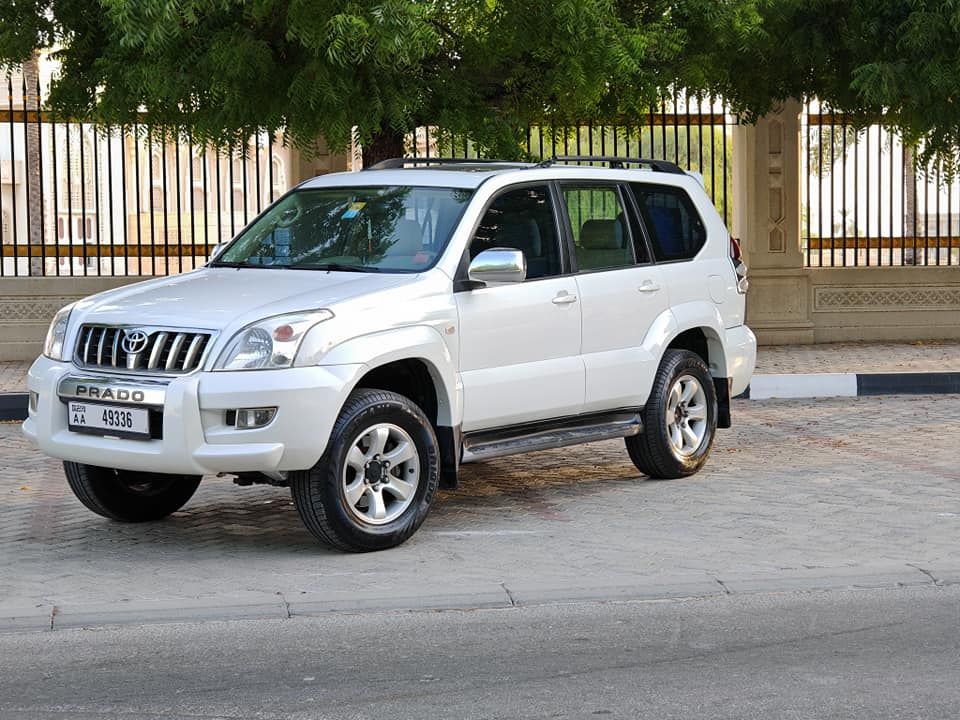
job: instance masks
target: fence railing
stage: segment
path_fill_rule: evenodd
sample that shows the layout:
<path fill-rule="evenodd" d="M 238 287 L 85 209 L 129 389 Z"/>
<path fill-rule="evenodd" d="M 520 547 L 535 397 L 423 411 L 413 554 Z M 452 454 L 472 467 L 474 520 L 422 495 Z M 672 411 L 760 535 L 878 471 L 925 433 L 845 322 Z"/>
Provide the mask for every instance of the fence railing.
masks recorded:
<path fill-rule="evenodd" d="M 527 130 L 524 149 L 532 159 L 544 159 L 559 155 L 612 155 L 673 161 L 685 169 L 701 173 L 706 190 L 729 226 L 732 215 L 732 131 L 738 120 L 719 99 L 678 95 L 650 108 L 648 113 L 636 117 L 609 123 L 589 123 L 572 126 L 533 125 Z M 483 158 L 473 141 L 433 126 L 419 128 L 408 136 L 407 142 L 413 156 Z"/>
<path fill-rule="evenodd" d="M 137 276 L 176 274 L 202 265 L 214 245 L 230 238 L 288 187 L 288 168 L 292 167 L 292 151 L 272 136 L 251 137 L 245 146 L 229 153 L 195 144 L 187 137 L 170 138 L 146 123 L 123 127 L 105 127 L 70 121 L 39 109 L 40 83 L 29 89 L 22 75 L 4 78 L 8 97 L 0 109 L 0 277 L 55 276 Z M 702 175 L 706 189 L 729 222 L 732 210 L 731 172 L 732 128 L 736 121 L 716 99 L 677 96 L 639 117 L 608 124 L 585 124 L 572 127 L 530 126 L 525 145 L 531 157 L 545 158 L 561 154 L 618 155 L 670 160 Z M 409 135 L 409 153 L 477 157 L 474 143 L 430 126 Z"/>
<path fill-rule="evenodd" d="M 802 209 L 801 235 L 806 266 L 814 267 L 960 265 L 960 183 L 943 175 L 937 167 L 917 167 L 914 162 L 914 151 L 905 145 L 893 129 L 878 124 L 856 130 L 846 116 L 836 114 L 814 100 L 805 104 L 801 120 L 801 139 L 804 175 L 801 179 Z"/>
<path fill-rule="evenodd" d="M 40 86 L 31 94 L 22 78 L 17 88 L 8 76 L 6 107 L 0 107 L 0 276 L 164 275 L 191 270 L 204 262 L 214 244 L 228 239 L 287 188 L 288 149 L 269 135 L 256 136 L 232 152 L 196 145 L 188 138 L 168 138 L 147 123 L 123 127 L 104 127 L 68 121 L 35 108 Z"/>

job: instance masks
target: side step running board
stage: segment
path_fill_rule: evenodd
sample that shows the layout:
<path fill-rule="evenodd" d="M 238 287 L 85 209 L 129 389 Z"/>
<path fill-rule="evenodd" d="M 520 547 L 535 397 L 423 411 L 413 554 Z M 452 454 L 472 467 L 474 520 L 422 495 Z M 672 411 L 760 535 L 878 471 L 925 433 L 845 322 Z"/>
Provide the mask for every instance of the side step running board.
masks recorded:
<path fill-rule="evenodd" d="M 622 410 L 614 412 L 597 413 L 551 420 L 465 434 L 462 441 L 462 463 L 466 463 L 534 451 L 550 449 L 641 434 L 643 428 L 639 410 Z"/>

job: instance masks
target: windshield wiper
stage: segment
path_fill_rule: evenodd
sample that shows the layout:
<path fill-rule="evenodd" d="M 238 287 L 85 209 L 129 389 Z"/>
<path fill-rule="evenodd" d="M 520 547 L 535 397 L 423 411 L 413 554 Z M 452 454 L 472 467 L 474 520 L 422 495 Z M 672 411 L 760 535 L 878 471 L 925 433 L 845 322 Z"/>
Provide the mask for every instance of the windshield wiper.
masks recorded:
<path fill-rule="evenodd" d="M 216 268 L 220 267 L 225 268 L 267 268 L 265 269 L 275 268 L 281 266 L 258 264 L 239 262 L 225 262 L 215 261 L 208 264 L 207 267 L 212 267 Z"/>
<path fill-rule="evenodd" d="M 369 272 L 376 273 L 381 272 L 381 269 L 376 267 L 351 264 L 337 263 L 308 264 L 299 264 L 286 266 L 290 269 L 301 269 L 325 271 L 329 272 L 333 271 L 352 272 Z"/>

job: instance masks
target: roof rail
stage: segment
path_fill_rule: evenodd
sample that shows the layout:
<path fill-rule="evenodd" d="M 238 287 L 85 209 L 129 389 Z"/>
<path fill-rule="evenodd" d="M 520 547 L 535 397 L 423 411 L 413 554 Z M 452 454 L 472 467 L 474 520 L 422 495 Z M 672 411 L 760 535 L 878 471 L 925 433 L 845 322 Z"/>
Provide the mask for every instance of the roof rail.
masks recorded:
<path fill-rule="evenodd" d="M 624 169 L 626 165 L 644 165 L 655 171 L 676 174 L 686 174 L 677 164 L 664 160 L 610 156 L 572 156 L 562 155 L 551 158 L 540 163 L 539 167 L 548 167 L 557 163 L 592 162 L 605 163 L 610 169 Z"/>
<path fill-rule="evenodd" d="M 512 163 L 508 161 L 493 159 L 449 158 L 427 157 L 416 157 L 414 158 L 392 158 L 383 160 L 363 169 L 370 170 L 401 169 L 409 165 L 483 165 L 494 164 L 511 165 L 521 167 L 526 167 L 530 164 Z"/>

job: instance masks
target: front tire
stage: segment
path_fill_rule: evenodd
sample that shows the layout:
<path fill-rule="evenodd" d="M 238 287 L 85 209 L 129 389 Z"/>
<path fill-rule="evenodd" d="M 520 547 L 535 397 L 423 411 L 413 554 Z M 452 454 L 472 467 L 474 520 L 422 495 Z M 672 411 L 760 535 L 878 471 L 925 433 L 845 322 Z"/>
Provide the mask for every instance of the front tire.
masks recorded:
<path fill-rule="evenodd" d="M 322 542 L 343 551 L 362 552 L 386 549 L 402 544 L 417 530 L 426 517 L 439 483 L 440 470 L 439 447 L 432 425 L 419 407 L 409 399 L 396 393 L 382 390 L 360 389 L 351 394 L 340 413 L 323 456 L 311 470 L 291 473 L 289 478 L 293 502 L 307 529 Z"/>
<path fill-rule="evenodd" d="M 201 480 L 200 476 L 162 474 L 120 470 L 66 461 L 62 464 L 70 488 L 83 505 L 97 514 L 115 521 L 135 523 L 159 520 L 181 509 L 195 492 Z"/>
<path fill-rule="evenodd" d="M 643 412 L 644 431 L 639 435 L 626 438 L 626 446 L 631 459 L 639 470 L 652 478 L 667 479 L 685 477 L 696 473 L 707 460 L 714 440 L 717 424 L 717 407 L 716 392 L 712 377 L 703 360 L 697 354 L 684 350 L 667 350 L 664 355 L 649 398 Z"/>

